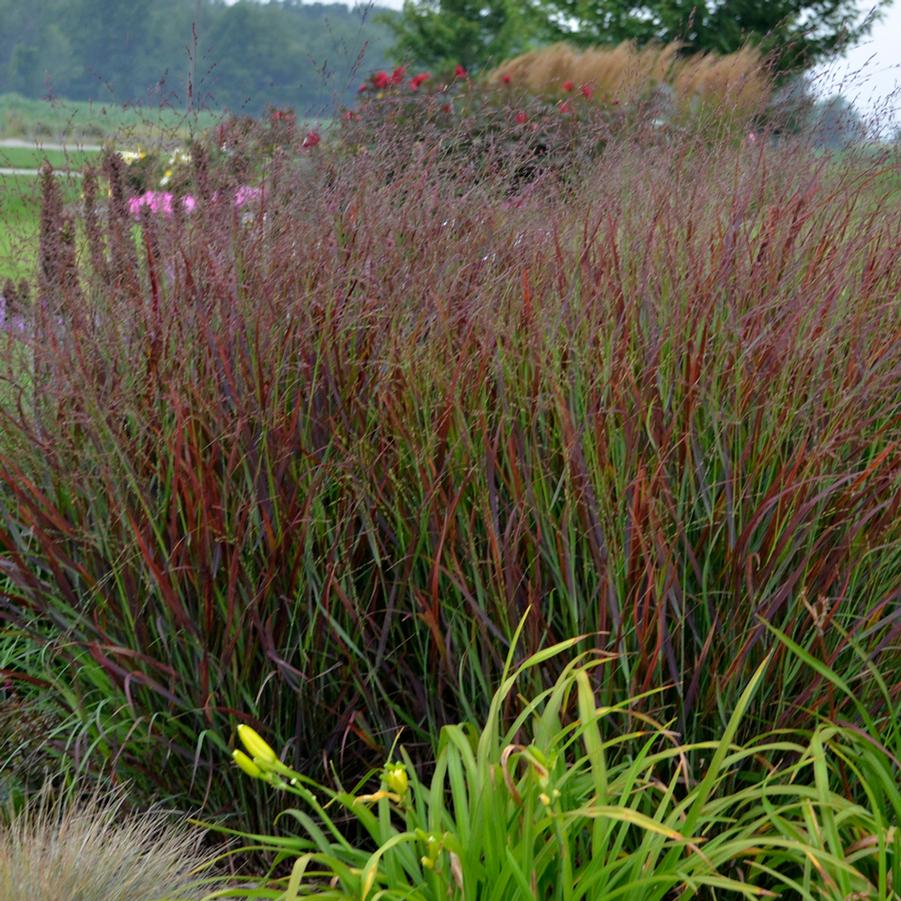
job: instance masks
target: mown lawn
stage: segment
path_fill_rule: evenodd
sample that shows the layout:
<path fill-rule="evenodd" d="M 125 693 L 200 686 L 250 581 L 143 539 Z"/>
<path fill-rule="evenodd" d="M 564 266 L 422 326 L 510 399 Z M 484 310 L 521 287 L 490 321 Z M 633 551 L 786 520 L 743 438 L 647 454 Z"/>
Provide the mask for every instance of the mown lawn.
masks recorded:
<path fill-rule="evenodd" d="M 64 150 L 50 149 L 46 150 L 39 146 L 33 147 L 6 147 L 0 148 L 0 168 L 19 168 L 38 169 L 47 161 L 55 168 L 62 169 L 79 170 L 84 164 L 97 157 L 97 152 L 80 150 L 75 147 Z"/>
<path fill-rule="evenodd" d="M 35 177 L 22 175 L 0 176 L 0 280 L 11 278 L 17 279 L 29 277 L 33 270 L 39 224 L 39 209 L 38 182 Z"/>
<path fill-rule="evenodd" d="M 33 277 L 38 242 L 40 213 L 39 180 L 32 175 L 0 175 L 0 283 L 9 278 L 16 280 Z M 64 201 L 68 204 L 77 203 L 81 192 L 80 183 L 77 178 L 60 175 L 60 183 L 63 188 Z"/>
<path fill-rule="evenodd" d="M 32 100 L 16 94 L 1 94 L 0 99 L 0 137 L 19 137 L 49 141 L 79 138 L 86 143 L 99 143 L 106 138 L 131 136 L 135 141 L 153 135 L 167 134 L 174 138 L 205 130 L 218 122 L 223 117 L 220 111 L 204 111 L 193 113 L 169 108 L 121 107 L 110 104 L 61 100 Z"/>

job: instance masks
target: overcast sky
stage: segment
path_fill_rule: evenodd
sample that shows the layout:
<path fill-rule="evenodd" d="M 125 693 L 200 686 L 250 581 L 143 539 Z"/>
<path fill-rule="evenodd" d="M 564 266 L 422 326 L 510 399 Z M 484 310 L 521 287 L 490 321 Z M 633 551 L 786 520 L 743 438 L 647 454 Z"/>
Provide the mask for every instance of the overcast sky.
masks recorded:
<path fill-rule="evenodd" d="M 901 122 L 901 42 L 901 2 L 895 1 L 886 12 L 882 21 L 876 25 L 868 38 L 846 53 L 844 58 L 821 69 L 818 73 L 824 93 L 841 93 L 854 101 L 862 114 L 878 114 L 889 113 L 896 122 Z"/>

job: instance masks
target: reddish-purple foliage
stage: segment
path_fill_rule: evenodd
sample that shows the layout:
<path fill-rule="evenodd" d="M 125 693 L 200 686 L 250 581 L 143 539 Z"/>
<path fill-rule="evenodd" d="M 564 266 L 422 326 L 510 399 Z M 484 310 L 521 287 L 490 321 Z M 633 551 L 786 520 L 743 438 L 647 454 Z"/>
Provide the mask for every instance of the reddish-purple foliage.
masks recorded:
<path fill-rule="evenodd" d="M 249 790 L 214 742 L 245 719 L 288 741 L 288 760 L 307 771 L 329 756 L 354 776 L 406 725 L 409 744 L 486 702 L 500 674 L 512 630 L 527 613 L 520 655 L 572 634 L 619 657 L 602 689 L 609 701 L 662 687 L 646 704 L 692 740 L 715 728 L 767 647 L 770 621 L 831 666 L 845 661 L 849 636 L 897 677 L 901 348 L 901 216 L 882 186 L 897 184 L 897 165 L 885 160 L 828 161 L 792 145 L 715 143 L 652 136 L 613 143 L 569 185 L 552 175 L 531 181 L 511 200 L 507 173 L 461 155 L 448 175 L 439 143 L 394 141 L 306 156 L 297 169 L 276 156 L 251 215 L 241 217 L 196 149 L 195 213 L 142 219 L 137 243 L 115 159 L 105 165 L 113 192 L 104 212 L 86 190 L 87 257 L 75 265 L 70 222 L 48 182 L 42 226 L 41 278 L 28 343 L 34 369 L 25 376 L 6 342 L 0 475 L 3 616 L 39 647 L 11 678 L 66 680 L 58 709 L 76 718 L 78 741 L 58 732 L 50 742 L 59 752 L 105 758 L 119 773 L 218 812 Z M 829 685 L 778 652 L 756 715 L 781 724 L 836 705 Z"/>

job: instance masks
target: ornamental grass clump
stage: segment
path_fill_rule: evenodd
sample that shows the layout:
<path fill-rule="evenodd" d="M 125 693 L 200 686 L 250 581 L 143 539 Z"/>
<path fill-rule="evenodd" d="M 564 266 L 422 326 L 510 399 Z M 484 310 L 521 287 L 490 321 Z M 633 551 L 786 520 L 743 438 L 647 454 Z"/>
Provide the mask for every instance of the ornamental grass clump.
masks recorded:
<path fill-rule="evenodd" d="M 422 777 L 404 748 L 377 775 L 377 791 L 329 789 L 286 767 L 256 732 L 241 736 L 253 763 L 239 750 L 234 752 L 244 772 L 297 799 L 280 819 L 278 836 L 247 836 L 255 852 L 265 848 L 287 876 L 247 879 L 257 898 L 400 898 L 422 901 L 495 898 L 588 899 L 756 898 L 783 895 L 801 899 L 893 897 L 901 872 L 901 794 L 897 785 L 898 763 L 876 736 L 824 723 L 805 733 L 777 729 L 736 744 L 741 721 L 772 662 L 766 657 L 748 682 L 718 739 L 689 745 L 629 703 L 601 704 L 596 691 L 611 660 L 582 655 L 563 667 L 557 681 L 528 701 L 515 693 L 525 672 L 575 647 L 578 639 L 545 650 L 512 670 L 512 653 L 484 725 L 462 724 L 443 728 L 429 777 Z M 861 781 L 860 801 L 847 797 L 844 784 L 849 777 Z M 207 897 L 229 897 L 233 887 Z"/>
<path fill-rule="evenodd" d="M 465 153 L 450 173 L 438 163 L 442 146 L 410 124 L 354 153 L 330 130 L 316 146 L 272 154 L 251 183 L 201 147 L 192 159 L 194 211 L 131 217 L 121 162 L 110 156 L 81 212 L 47 186 L 39 284 L 32 287 L 25 326 L 0 341 L 0 641 L 16 644 L 2 677 L 45 726 L 44 752 L 89 774 L 129 778 L 136 798 L 176 798 L 179 808 L 242 814 L 249 829 L 271 823 L 280 802 L 264 785 L 220 764 L 238 723 L 280 738 L 279 757 L 313 778 L 337 769 L 349 785 L 381 760 L 400 727 L 411 760 L 428 759 L 443 725 L 485 719 L 517 623 L 529 609 L 519 649 L 523 657 L 578 634 L 580 650 L 615 654 L 595 689 L 601 707 L 624 698 L 691 744 L 720 736 L 759 662 L 772 651 L 771 667 L 739 724 L 738 743 L 772 728 L 812 728 L 824 712 L 859 728 L 861 711 L 825 677 L 774 645 L 770 624 L 844 679 L 874 718 L 898 701 L 901 465 L 897 403 L 901 392 L 901 243 L 897 161 L 871 152 L 824 158 L 791 141 L 742 143 L 627 132 L 570 173 L 542 172 L 512 190 L 509 170 Z M 236 208 L 233 191 L 245 184 L 262 189 L 254 202 Z M 551 684 L 559 662 L 547 660 L 532 689 Z M 869 676 L 871 663 L 885 673 L 887 699 Z"/>
<path fill-rule="evenodd" d="M 180 819 L 165 815 L 162 811 L 132 812 L 127 808 L 125 792 L 96 793 L 82 799 L 55 798 L 46 789 L 3 817 L 0 812 L 0 896 L 6 901 L 195 901 L 205 892 L 204 881 L 210 879 L 211 854 L 202 850 L 203 833 Z"/>
<path fill-rule="evenodd" d="M 498 88 L 517 86 L 548 97 L 571 93 L 578 87 L 598 104 L 618 104 L 624 107 L 646 105 L 657 94 L 668 98 L 667 110 L 652 108 L 653 113 L 667 112 L 673 123 L 705 120 L 707 126 L 718 119 L 737 124 L 745 123 L 764 112 L 773 93 L 773 81 L 765 58 L 751 46 L 726 55 L 706 54 L 681 55 L 679 43 L 637 47 L 630 41 L 614 47 L 595 47 L 582 49 L 563 43 L 531 50 L 501 64 L 487 76 L 488 82 Z"/>

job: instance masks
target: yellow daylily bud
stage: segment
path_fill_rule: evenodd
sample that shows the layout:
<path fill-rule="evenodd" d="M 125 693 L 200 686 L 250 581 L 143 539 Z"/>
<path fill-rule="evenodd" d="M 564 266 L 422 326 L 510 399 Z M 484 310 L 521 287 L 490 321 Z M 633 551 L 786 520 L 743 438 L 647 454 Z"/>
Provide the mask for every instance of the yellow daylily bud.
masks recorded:
<path fill-rule="evenodd" d="M 253 778 L 263 778 L 263 772 L 245 753 L 238 749 L 235 749 L 232 754 L 233 759 L 240 769 Z"/>
<path fill-rule="evenodd" d="M 251 758 L 259 763 L 268 764 L 274 763 L 278 760 L 277 756 L 271 746 L 254 730 L 245 724 L 240 724 L 237 729 L 239 737 Z"/>
<path fill-rule="evenodd" d="M 395 803 L 400 803 L 401 799 L 396 793 L 380 790 L 372 794 L 368 794 L 360 795 L 354 798 L 353 804 L 371 804 L 386 799 Z"/>
<path fill-rule="evenodd" d="M 384 780 L 388 789 L 400 796 L 404 796 L 408 789 L 408 776 L 404 764 L 397 764 L 388 764 L 385 768 Z"/>

